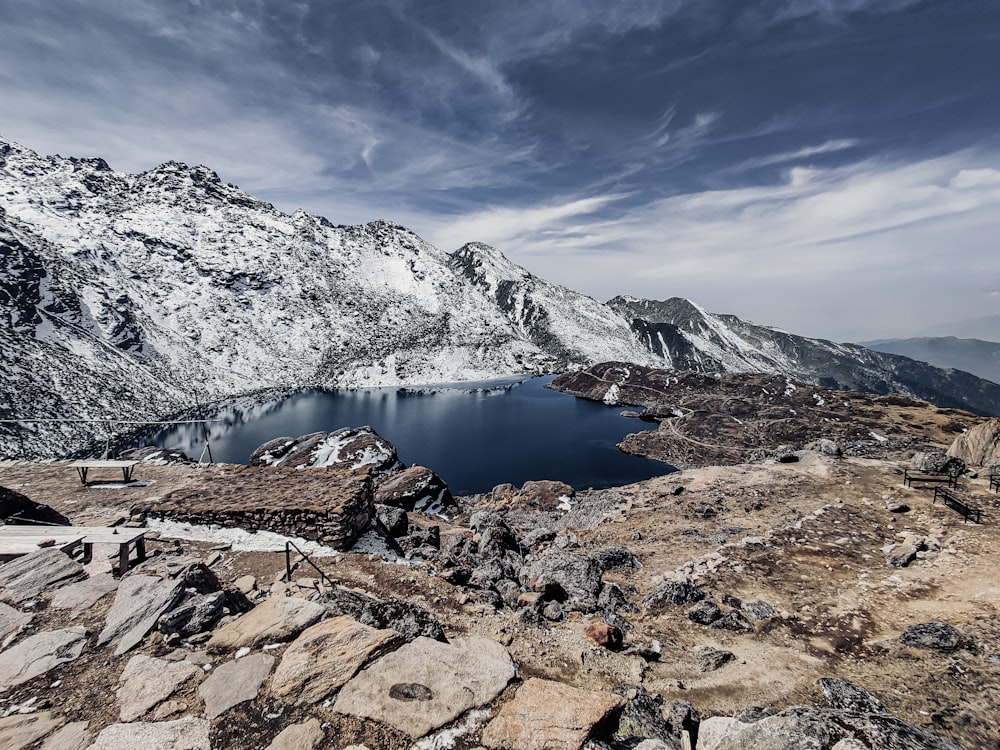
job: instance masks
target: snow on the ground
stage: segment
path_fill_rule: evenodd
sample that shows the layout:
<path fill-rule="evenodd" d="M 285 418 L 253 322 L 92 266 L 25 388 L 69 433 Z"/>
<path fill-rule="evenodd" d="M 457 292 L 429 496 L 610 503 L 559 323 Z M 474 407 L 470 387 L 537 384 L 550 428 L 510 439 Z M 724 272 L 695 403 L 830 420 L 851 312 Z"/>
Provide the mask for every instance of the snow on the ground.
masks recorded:
<path fill-rule="evenodd" d="M 284 551 L 286 542 L 291 541 L 303 552 L 316 557 L 332 557 L 341 554 L 338 550 L 312 541 L 297 537 L 290 537 L 267 531 L 253 531 L 237 528 L 226 528 L 183 523 L 166 520 L 149 519 L 148 530 L 157 532 L 164 537 L 185 540 L 211 542 L 221 545 L 229 544 L 234 551 Z"/>

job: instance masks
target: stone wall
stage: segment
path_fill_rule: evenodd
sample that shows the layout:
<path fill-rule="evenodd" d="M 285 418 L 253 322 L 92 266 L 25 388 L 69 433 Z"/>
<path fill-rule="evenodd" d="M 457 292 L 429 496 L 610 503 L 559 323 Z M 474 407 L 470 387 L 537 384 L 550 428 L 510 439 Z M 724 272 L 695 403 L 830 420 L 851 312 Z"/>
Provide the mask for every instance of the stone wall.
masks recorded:
<path fill-rule="evenodd" d="M 372 481 L 369 472 L 362 470 L 306 469 L 217 465 L 200 470 L 199 482 L 190 488 L 176 490 L 165 496 L 141 502 L 133 507 L 132 514 L 187 523 L 268 531 L 315 540 L 340 550 L 347 550 L 367 527 L 374 516 Z"/>

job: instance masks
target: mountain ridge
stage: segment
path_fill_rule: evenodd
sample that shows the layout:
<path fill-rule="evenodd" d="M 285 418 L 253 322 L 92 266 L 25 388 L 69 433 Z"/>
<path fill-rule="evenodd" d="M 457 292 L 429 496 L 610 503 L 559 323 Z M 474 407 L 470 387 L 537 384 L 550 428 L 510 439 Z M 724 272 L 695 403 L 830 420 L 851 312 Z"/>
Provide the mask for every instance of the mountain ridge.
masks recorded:
<path fill-rule="evenodd" d="M 645 320 L 624 302 L 608 305 L 533 275 L 487 245 L 472 242 L 448 254 L 391 220 L 346 227 L 298 210 L 289 215 L 222 180 L 209 167 L 168 162 L 134 176 L 116 172 L 101 158 L 46 157 L 0 137 L 0 341 L 5 365 L 0 375 L 5 419 L 151 419 L 177 413 L 196 404 L 269 388 L 413 385 L 545 373 L 612 359 L 701 371 L 769 371 L 814 381 L 825 375 L 807 364 L 837 351 L 849 385 L 879 392 L 894 390 L 986 413 L 1000 413 L 1000 388 L 945 374 L 852 345 L 823 343 L 706 311 L 690 301 L 674 298 L 687 326 Z M 46 455 L 77 450 L 98 435 L 93 427 L 64 423 L 18 431 L 0 424 L 0 453 Z"/>

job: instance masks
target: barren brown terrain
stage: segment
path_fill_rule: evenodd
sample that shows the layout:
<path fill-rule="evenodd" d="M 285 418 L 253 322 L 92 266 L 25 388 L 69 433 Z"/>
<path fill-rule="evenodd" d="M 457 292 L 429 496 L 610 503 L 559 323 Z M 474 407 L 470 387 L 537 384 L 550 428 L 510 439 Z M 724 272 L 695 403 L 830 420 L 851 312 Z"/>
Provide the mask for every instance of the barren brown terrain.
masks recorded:
<path fill-rule="evenodd" d="M 984 514 L 977 525 L 935 499 L 932 485 L 902 485 L 915 447 L 946 449 L 955 433 L 984 420 L 959 412 L 892 400 L 865 405 L 865 420 L 842 455 L 802 445 L 832 435 L 823 419 L 798 423 L 792 455 L 724 465 L 700 458 L 701 465 L 630 486 L 577 493 L 569 507 L 518 505 L 516 493 L 459 498 L 459 510 L 449 518 L 410 512 L 409 521 L 419 531 L 437 526 L 441 540 L 475 538 L 473 514 L 482 507 L 500 513 L 520 539 L 547 528 L 527 549 L 525 564 L 557 551 L 599 555 L 601 550 L 627 548 L 639 565 L 610 566 L 602 576 L 625 596 L 612 619 L 623 630 L 623 644 L 598 645 L 591 633 L 605 615 L 566 608 L 555 617 L 527 616 L 526 606 L 506 606 L 459 582 L 443 562 L 347 551 L 313 560 L 336 587 L 376 598 L 397 597 L 425 608 L 442 624 L 446 639 L 480 635 L 507 648 L 518 675 L 480 717 L 451 739 L 460 748 L 481 744 L 484 725 L 533 677 L 604 693 L 639 686 L 665 702 L 688 701 L 700 716 L 757 716 L 824 702 L 816 680 L 833 676 L 878 695 L 890 715 L 968 748 L 999 747 L 1000 669 L 1000 496 L 974 467 L 960 479 L 958 494 Z M 0 485 L 49 506 L 79 525 L 136 524 L 133 508 L 155 506 L 161 497 L 196 505 L 200 496 L 257 510 L 310 506 L 311 494 L 321 495 L 326 471 L 140 463 L 133 484 L 82 485 L 68 462 L 0 462 Z M 109 594 L 71 621 L 90 631 L 82 656 L 0 694 L 0 714 L 24 707 L 49 711 L 61 721 L 88 721 L 91 735 L 119 720 L 116 693 L 125 664 L 136 653 L 167 658 L 179 648 L 216 667 L 226 658 L 199 650 L 208 636 L 180 642 L 153 631 L 131 653 L 118 656 L 93 642 L 112 604 Z M 386 724 L 336 712 L 330 700 L 305 706 L 264 693 L 211 720 L 212 747 L 266 748 L 284 728 L 316 717 L 323 724 L 322 748 L 364 744 L 373 750 L 411 747 L 413 738 Z M 253 576 L 252 602 L 286 596 L 321 598 L 330 585 L 301 558 L 288 582 L 283 551 L 241 551 L 226 542 L 177 539 L 153 532 L 146 546 L 155 559 L 192 554 L 207 564 L 225 587 Z M 688 614 L 693 605 L 655 601 L 667 580 L 691 584 L 743 626 L 732 629 L 700 624 Z M 899 640 L 906 627 L 929 622 L 945 622 L 961 636 L 953 648 L 919 648 Z M 30 607 L 31 621 L 17 639 L 67 625 L 67 615 L 43 597 Z M 203 701 L 193 683 L 172 695 L 174 715 L 204 715 Z M 595 729 L 592 736 L 599 746 L 617 746 Z M 701 439 L 672 429 L 673 440 Z M 892 559 L 901 549 L 911 551 L 905 563 Z M 280 659 L 288 644 L 267 647 Z M 110 568 L 111 561 L 100 556 L 93 565 Z"/>

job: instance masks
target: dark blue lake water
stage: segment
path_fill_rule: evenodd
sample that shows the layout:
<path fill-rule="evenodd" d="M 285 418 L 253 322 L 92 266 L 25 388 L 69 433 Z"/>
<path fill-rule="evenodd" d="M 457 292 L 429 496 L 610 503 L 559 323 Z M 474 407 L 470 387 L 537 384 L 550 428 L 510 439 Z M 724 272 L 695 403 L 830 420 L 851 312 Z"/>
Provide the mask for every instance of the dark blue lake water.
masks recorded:
<path fill-rule="evenodd" d="M 622 453 L 616 446 L 626 434 L 651 427 L 634 419 L 620 416 L 621 407 L 611 407 L 545 389 L 552 376 L 517 382 L 441 386 L 425 390 L 390 388 L 351 390 L 310 390 L 254 405 L 222 406 L 204 415 L 223 422 L 209 425 L 211 449 L 215 462 L 248 463 L 251 451 L 270 439 L 367 424 L 396 446 L 401 460 L 408 465 L 418 464 L 431 468 L 445 480 L 454 494 L 462 495 L 488 491 L 497 484 L 508 482 L 519 485 L 528 480 L 552 479 L 565 482 L 577 489 L 614 487 L 674 471 L 674 466 Z M 163 447 L 180 448 L 192 457 L 200 456 L 205 445 L 200 426 L 183 425 L 156 434 L 148 442 Z"/>

